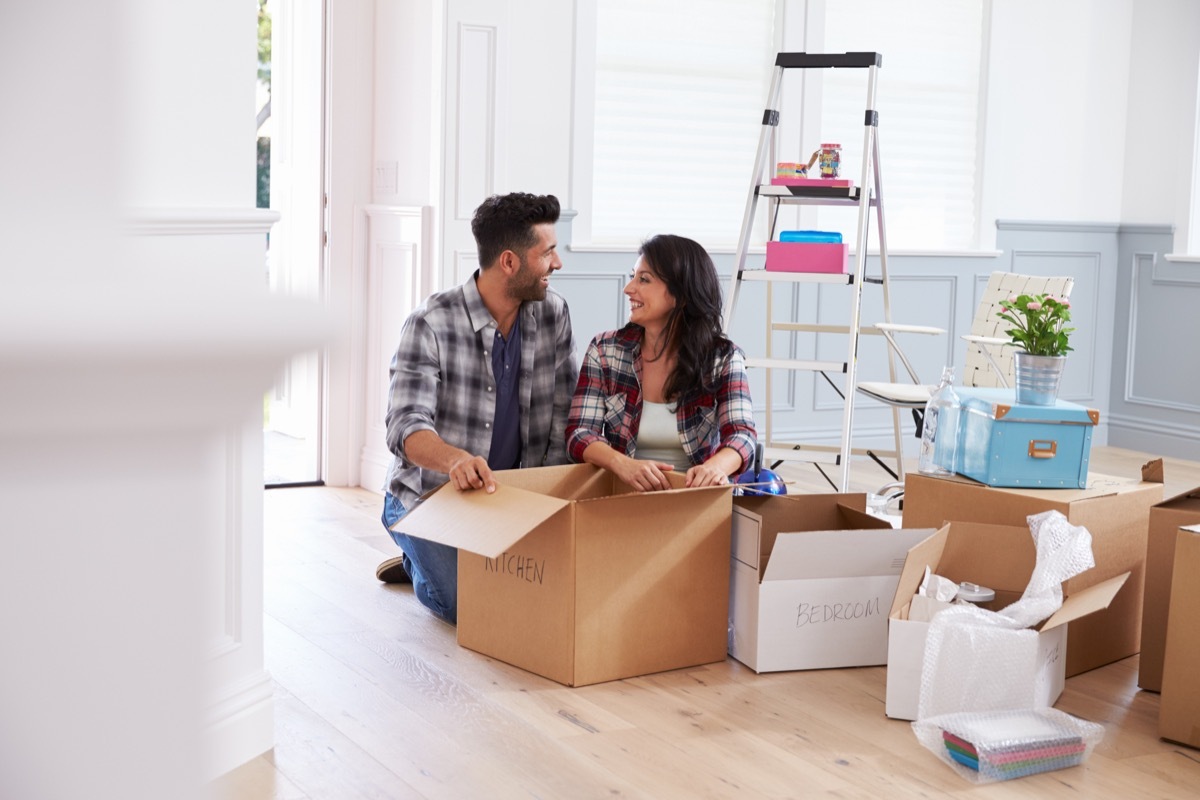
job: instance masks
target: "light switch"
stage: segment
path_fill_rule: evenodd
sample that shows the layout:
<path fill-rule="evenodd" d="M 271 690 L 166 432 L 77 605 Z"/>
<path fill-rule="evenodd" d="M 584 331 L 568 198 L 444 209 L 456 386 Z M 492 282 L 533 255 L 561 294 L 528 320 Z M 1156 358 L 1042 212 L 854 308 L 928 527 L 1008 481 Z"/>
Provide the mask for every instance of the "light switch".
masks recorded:
<path fill-rule="evenodd" d="M 382 161 L 375 163 L 374 189 L 377 194 L 396 194 L 398 189 L 398 161 Z"/>

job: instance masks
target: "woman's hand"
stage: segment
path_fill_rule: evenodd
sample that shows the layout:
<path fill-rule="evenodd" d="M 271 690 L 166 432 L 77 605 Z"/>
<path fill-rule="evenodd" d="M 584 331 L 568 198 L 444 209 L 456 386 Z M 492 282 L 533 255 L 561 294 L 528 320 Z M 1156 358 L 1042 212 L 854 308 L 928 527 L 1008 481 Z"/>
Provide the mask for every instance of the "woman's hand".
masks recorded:
<path fill-rule="evenodd" d="M 611 463 L 607 468 L 624 482 L 639 492 L 666 490 L 672 488 L 664 473 L 675 469 L 672 464 L 650 460 L 635 459 L 622 455 Z"/>
<path fill-rule="evenodd" d="M 703 464 L 691 467 L 686 474 L 686 487 L 702 487 L 718 485 L 725 485 L 729 483 L 729 476 L 710 461 Z"/>

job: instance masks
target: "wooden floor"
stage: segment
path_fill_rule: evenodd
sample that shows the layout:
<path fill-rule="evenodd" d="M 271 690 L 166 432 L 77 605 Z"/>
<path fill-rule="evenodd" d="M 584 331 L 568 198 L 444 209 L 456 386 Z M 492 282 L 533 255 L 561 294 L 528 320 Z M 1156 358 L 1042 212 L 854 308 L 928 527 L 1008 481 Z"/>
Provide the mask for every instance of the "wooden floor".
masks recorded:
<path fill-rule="evenodd" d="M 981 787 L 966 782 L 917 743 L 909 724 L 884 717 L 885 670 L 881 667 L 757 675 L 731 659 L 708 666 L 571 689 L 456 646 L 454 628 L 438 621 L 417 603 L 409 586 L 381 586 L 372 575 L 377 562 L 397 551 L 379 523 L 380 497 L 362 489 L 274 489 L 266 494 L 266 663 L 276 685 L 276 747 L 214 783 L 214 796 L 236 800 L 268 798 L 402 798 L 773 797 L 904 798 L 969 797 L 1200 798 L 1200 751 L 1162 742 L 1155 734 L 1160 696 L 1136 690 L 1136 657 L 1069 679 L 1058 708 L 1105 725 L 1106 736 L 1084 766 Z M 1144 455 L 1111 448 L 1095 448 L 1091 468 L 1110 474 L 1136 476 Z M 1200 484 L 1200 464 L 1167 459 L 1167 496 Z M 811 476 L 788 472 L 805 483 Z"/>

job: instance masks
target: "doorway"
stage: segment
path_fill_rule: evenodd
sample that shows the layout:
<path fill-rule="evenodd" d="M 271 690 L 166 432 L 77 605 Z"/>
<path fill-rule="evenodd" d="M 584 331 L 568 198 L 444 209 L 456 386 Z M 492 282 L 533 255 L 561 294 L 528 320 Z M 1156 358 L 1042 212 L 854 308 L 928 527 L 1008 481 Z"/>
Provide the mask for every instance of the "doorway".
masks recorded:
<path fill-rule="evenodd" d="M 324 0 L 258 0 L 258 205 L 278 211 L 281 217 L 269 234 L 266 251 L 267 282 L 272 292 L 321 299 L 325 246 L 324 233 Z M 264 485 L 270 487 L 320 484 L 323 478 L 322 427 L 322 354 L 316 351 L 291 358 L 264 399 Z"/>

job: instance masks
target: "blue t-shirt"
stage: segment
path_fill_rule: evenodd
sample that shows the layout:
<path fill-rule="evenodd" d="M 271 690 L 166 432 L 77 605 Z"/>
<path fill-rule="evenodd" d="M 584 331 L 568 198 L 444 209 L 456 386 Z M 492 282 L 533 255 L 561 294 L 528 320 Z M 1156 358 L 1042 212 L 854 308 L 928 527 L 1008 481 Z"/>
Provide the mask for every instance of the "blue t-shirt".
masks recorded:
<path fill-rule="evenodd" d="M 496 330 L 491 357 L 493 374 L 496 386 L 496 402 L 488 460 L 489 467 L 494 470 L 511 469 L 519 466 L 521 454 L 518 379 L 521 357 L 521 333 L 519 320 L 512 327 L 507 340 Z"/>

